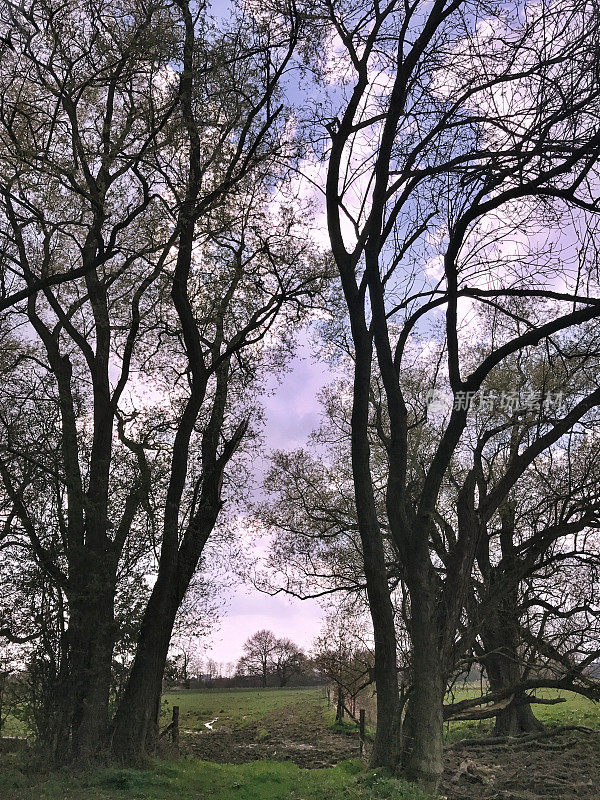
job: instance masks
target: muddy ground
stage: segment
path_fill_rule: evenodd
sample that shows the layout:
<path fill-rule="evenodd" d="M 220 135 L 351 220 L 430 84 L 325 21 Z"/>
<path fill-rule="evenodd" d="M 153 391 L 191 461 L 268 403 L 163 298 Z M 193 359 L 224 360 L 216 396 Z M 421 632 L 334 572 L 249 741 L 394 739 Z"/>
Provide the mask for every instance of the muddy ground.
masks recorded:
<path fill-rule="evenodd" d="M 518 739 L 480 740 L 472 739 L 450 745 L 446 750 L 446 768 L 440 792 L 450 800 L 583 800 L 600 800 L 600 733 L 580 728 L 564 728 Z M 274 712 L 259 722 L 236 728 L 218 728 L 181 734 L 181 752 L 206 760 L 220 762 L 239 763 L 262 759 L 290 760 L 302 767 L 311 768 L 330 766 L 344 759 L 357 757 L 359 753 L 358 736 L 354 733 L 337 732 L 329 728 L 319 707 L 301 708 L 289 707 Z"/>
<path fill-rule="evenodd" d="M 205 760 L 232 763 L 242 763 L 261 759 L 290 760 L 302 767 L 313 768 L 331 766 L 345 759 L 359 757 L 358 735 L 336 732 L 328 728 L 320 707 L 312 705 L 308 708 L 286 707 L 273 712 L 258 722 L 235 728 L 220 727 L 216 725 L 212 731 L 182 732 L 180 736 L 180 748 L 183 752 Z"/>
<path fill-rule="evenodd" d="M 457 742 L 446 750 L 446 770 L 441 793 L 452 800 L 545 800 L 600 800 L 600 732 L 578 728 L 561 728 L 547 731 L 537 735 L 510 739 Z"/>

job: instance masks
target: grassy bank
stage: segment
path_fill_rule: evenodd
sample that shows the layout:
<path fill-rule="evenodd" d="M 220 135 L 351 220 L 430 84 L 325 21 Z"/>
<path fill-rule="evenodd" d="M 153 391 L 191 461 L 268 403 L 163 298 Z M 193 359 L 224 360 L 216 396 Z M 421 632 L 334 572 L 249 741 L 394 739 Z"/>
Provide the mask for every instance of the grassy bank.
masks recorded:
<path fill-rule="evenodd" d="M 85 770 L 49 770 L 29 761 L 26 754 L 2 754 L 0 765 L 0 800 L 425 800 L 424 795 L 411 785 L 387 777 L 380 771 L 367 771 L 358 759 L 341 761 L 337 766 L 303 769 L 290 761 L 259 760 L 248 763 L 214 763 L 200 758 L 228 759 L 220 737 L 218 753 L 170 760 L 155 760 L 144 769 L 97 768 Z M 203 731 L 206 736 L 190 737 L 190 741 L 210 741 L 210 734 L 202 727 L 216 718 L 215 731 L 221 730 L 221 736 L 257 738 L 261 742 L 261 725 L 265 726 L 265 736 L 293 737 L 295 731 L 309 729 L 323 744 L 331 734 L 334 712 L 327 704 L 320 688 L 298 689 L 278 690 L 216 690 L 168 692 L 163 699 L 163 715 L 165 724 L 170 718 L 172 706 L 179 704 L 181 728 Z M 536 714 L 547 725 L 581 725 L 600 730 L 600 706 L 572 693 L 561 693 L 567 702 L 549 706 L 535 705 Z M 447 726 L 446 735 L 450 740 L 487 734 L 492 722 L 453 722 Z M 356 726 L 347 721 L 340 729 L 341 741 L 353 744 L 357 731 Z M 479 694 L 473 686 L 461 690 L 456 699 Z M 559 692 L 547 691 L 538 695 L 549 698 L 559 697 Z M 286 758 L 277 744 L 278 756 Z M 321 720 L 321 728 L 313 717 Z M 270 753 L 261 757 L 271 759 Z"/>
<path fill-rule="evenodd" d="M 409 784 L 388 778 L 379 772 L 366 772 L 359 761 L 348 761 L 326 769 L 304 770 L 291 763 L 262 761 L 240 765 L 216 764 L 189 759 L 177 761 L 156 761 L 147 769 L 99 769 L 75 772 L 67 771 L 43 772 L 17 765 L 0 767 L 0 799 L 5 800 L 208 800 L 339 800 L 428 800 L 419 790 Z"/>

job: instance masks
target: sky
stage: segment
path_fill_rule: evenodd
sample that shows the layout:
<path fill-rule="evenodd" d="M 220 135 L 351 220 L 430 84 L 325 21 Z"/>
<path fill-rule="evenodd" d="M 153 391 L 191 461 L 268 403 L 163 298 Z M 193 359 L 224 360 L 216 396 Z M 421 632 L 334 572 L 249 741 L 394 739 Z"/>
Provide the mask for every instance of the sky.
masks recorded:
<path fill-rule="evenodd" d="M 248 585 L 233 585 L 230 590 L 224 592 L 225 606 L 220 616 L 220 627 L 201 642 L 202 656 L 223 664 L 237 661 L 242 654 L 242 646 L 246 639 L 258 630 L 268 628 L 278 637 L 287 637 L 308 651 L 321 628 L 324 612 L 319 604 L 312 600 L 301 601 L 284 595 L 269 596 Z M 330 377 L 312 356 L 306 333 L 300 336 L 296 357 L 290 362 L 289 369 L 271 395 L 263 399 L 266 415 L 265 441 L 268 450 L 295 448 L 306 444 L 307 437 L 319 422 L 319 407 L 317 396 Z"/>
<path fill-rule="evenodd" d="M 225 607 L 221 614 L 219 628 L 201 642 L 202 656 L 223 664 L 235 662 L 241 657 L 243 644 L 255 631 L 266 628 L 279 637 L 287 637 L 307 651 L 321 631 L 324 615 L 324 609 L 314 600 L 303 601 L 284 595 L 270 596 L 260 592 L 251 585 L 233 585 L 224 593 Z M 319 407 L 317 396 L 330 377 L 312 355 L 307 333 L 299 335 L 297 353 L 289 365 L 289 369 L 271 395 L 263 398 L 266 420 L 265 441 L 268 450 L 285 449 L 289 450 L 305 445 L 309 435 L 319 422 Z M 316 219 L 312 233 L 316 242 L 322 246 L 328 244 L 324 216 Z M 229 0 L 211 0 L 210 9 L 213 15 L 220 18 L 228 13 Z M 255 556 L 259 556 L 260 543 Z"/>

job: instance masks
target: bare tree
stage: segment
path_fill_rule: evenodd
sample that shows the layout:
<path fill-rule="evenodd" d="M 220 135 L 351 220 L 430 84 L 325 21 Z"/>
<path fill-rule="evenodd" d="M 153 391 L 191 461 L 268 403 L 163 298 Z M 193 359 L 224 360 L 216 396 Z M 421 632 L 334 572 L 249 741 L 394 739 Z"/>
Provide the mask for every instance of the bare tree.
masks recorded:
<path fill-rule="evenodd" d="M 325 123 L 330 139 L 327 164 L 326 200 L 330 240 L 348 311 L 354 362 L 352 425 L 352 466 L 365 576 L 374 627 L 378 717 L 372 760 L 435 788 L 442 770 L 442 699 L 449 658 L 469 583 L 477 538 L 477 526 L 464 527 L 449 553 L 441 617 L 438 604 L 438 570 L 430 548 L 438 496 L 468 420 L 468 399 L 504 359 L 528 346 L 549 345 L 556 332 L 599 318 L 593 243 L 584 232 L 597 208 L 598 101 L 597 66 L 598 14 L 587 15 L 587 3 L 568 2 L 509 17 L 499 8 L 440 0 L 429 5 L 396 3 L 339 5 L 324 3 L 314 11 L 315 26 L 340 43 L 335 58 L 324 66 L 339 92 L 331 97 L 333 112 Z M 418 489 L 408 484 L 408 462 L 415 417 L 405 398 L 402 376 L 411 373 L 417 341 L 424 342 L 440 308 L 446 322 L 438 375 L 453 393 L 456 403 L 433 450 Z M 394 616 L 375 496 L 369 445 L 370 395 L 374 370 L 380 376 L 384 413 L 381 431 L 387 454 L 386 517 L 410 601 L 413 682 L 400 739 L 401 726 Z M 490 519 L 522 470 L 600 400 L 597 390 L 584 397 L 520 454 L 518 465 L 474 513 Z M 468 308 L 490 303 L 499 317 L 493 339 L 485 343 L 477 358 L 465 359 L 471 337 Z M 561 228 L 550 247 L 542 247 L 536 236 L 551 219 Z M 499 244 L 518 229 L 522 234 L 517 258 Z M 573 258 L 581 258 L 581 281 L 563 268 L 569 247 Z M 573 215 L 580 220 L 566 233 Z M 516 334 L 511 322 L 520 320 Z"/>
<path fill-rule="evenodd" d="M 316 640 L 313 646 L 313 657 L 316 668 L 329 680 L 333 683 L 336 689 L 336 722 L 342 722 L 345 711 L 356 722 L 356 700 L 359 694 L 373 683 L 373 651 L 365 643 L 364 632 L 357 629 L 355 616 L 346 609 L 341 608 L 328 616 L 322 633 Z"/>
<path fill-rule="evenodd" d="M 260 377 L 261 355 L 271 367 L 280 362 L 283 347 L 271 352 L 262 343 L 279 327 L 284 345 L 289 341 L 292 323 L 301 319 L 318 296 L 326 268 L 298 230 L 298 217 L 288 207 L 278 211 L 278 226 L 268 212 L 269 188 L 281 175 L 279 163 L 290 147 L 282 120 L 279 83 L 290 63 L 299 35 L 299 18 L 294 7 L 273 8 L 273 15 L 241 15 L 214 45 L 230 57 L 216 60 L 224 71 L 204 81 L 197 67 L 202 54 L 202 41 L 190 5 L 182 0 L 179 6 L 185 33 L 179 90 L 186 161 L 176 212 L 177 256 L 172 275 L 171 298 L 185 351 L 186 393 L 175 429 L 166 495 L 158 573 L 142 625 L 138 649 L 129 681 L 113 723 L 112 748 L 119 757 L 137 757 L 155 741 L 162 672 L 176 612 L 220 512 L 226 468 L 248 434 L 252 409 L 247 407 L 249 389 Z M 204 216 L 225 193 L 230 201 L 222 229 L 211 237 L 207 260 L 223 265 L 207 316 L 195 310 L 205 271 L 195 263 L 196 234 Z M 199 467 L 191 470 L 192 445 L 198 427 Z M 213 127 L 207 124 L 207 111 L 217 97 Z M 219 183 L 205 180 L 218 167 Z"/>
<path fill-rule="evenodd" d="M 306 657 L 302 649 L 295 644 L 291 639 L 285 637 L 276 640 L 274 649 L 271 654 L 271 666 L 280 687 L 286 686 L 294 675 L 301 674 L 306 662 Z"/>
<path fill-rule="evenodd" d="M 272 657 L 277 645 L 277 640 L 274 634 L 270 631 L 265 629 L 255 632 L 245 643 L 243 647 L 244 654 L 238 662 L 236 670 L 238 674 L 253 675 L 259 676 L 261 680 L 261 684 L 263 688 L 267 687 L 268 679 L 272 662 Z"/>
<path fill-rule="evenodd" d="M 476 712 L 479 719 L 484 715 L 496 716 L 496 733 L 513 735 L 540 727 L 529 705 L 538 698 L 525 692 L 547 686 L 571 690 L 592 698 L 600 696 L 600 687 L 588 672 L 589 665 L 598 658 L 597 537 L 599 502 L 596 477 L 597 443 L 579 426 L 527 470 L 498 510 L 497 518 L 479 536 L 472 598 L 466 603 L 470 627 L 461 638 L 473 640 L 473 654 L 485 668 L 492 697 L 505 702 L 504 707 L 496 713 L 489 709 Z M 498 462 L 516 455 L 515 441 L 527 435 L 525 429 L 535 423 L 526 416 L 514 421 L 505 432 L 508 438 L 487 449 L 484 469 L 480 472 L 480 489 L 487 494 L 491 492 L 494 479 L 504 474 Z M 587 417 L 592 432 L 598 423 L 596 417 Z M 461 711 L 463 719 L 468 715 L 468 703 Z"/>
<path fill-rule="evenodd" d="M 173 94 L 156 88 L 172 52 L 171 16 L 159 7 L 134 3 L 127 17 L 94 4 L 67 3 L 54 10 L 39 4 L 4 4 L 0 23 L 11 44 L 2 57 L 3 96 L 0 111 L 1 163 L 0 168 L 1 238 L 4 298 L 27 298 L 8 319 L 17 330 L 28 322 L 27 340 L 34 340 L 19 365 L 25 372 L 3 398 L 11 404 L 4 417 L 4 442 L 0 472 L 13 519 L 27 535 L 36 559 L 68 602 L 67 650 L 60 668 L 61 721 L 54 737 L 58 745 L 84 757 L 95 751 L 107 729 L 114 623 L 114 592 L 119 561 L 126 537 L 147 488 L 144 472 L 132 479 L 122 509 L 108 508 L 120 476 L 110 474 L 118 407 L 130 374 L 133 352 L 153 286 L 161 271 L 165 236 L 158 182 L 147 170 L 146 160 L 165 144 L 165 129 L 176 102 Z M 60 557 L 49 541 L 34 504 L 41 473 L 54 483 L 55 542 L 60 542 Z M 30 434 L 38 438 L 34 465 L 24 426 L 38 400 L 53 408 L 52 428 L 44 412 Z M 89 414 L 94 429 L 90 436 L 81 430 L 81 413 Z M 45 280 L 49 276 L 79 277 L 78 283 Z"/>
<path fill-rule="evenodd" d="M 293 329 L 318 294 L 324 267 L 300 233 L 293 199 L 273 201 L 272 189 L 286 178 L 280 161 L 290 150 L 278 84 L 290 61 L 298 34 L 298 16 L 285 5 L 266 20 L 254 13 L 234 19 L 219 32 L 210 27 L 203 4 L 182 2 L 133 7 L 127 16 L 109 5 L 66 3 L 56 11 L 44 5 L 6 6 L 2 20 L 12 45 L 2 64 L 7 85 L 0 108 L 1 135 L 6 146 L 1 157 L 2 262 L 10 307 L 5 322 L 25 347 L 15 360 L 3 399 L 4 440 L 0 465 L 10 531 L 17 529 L 64 604 L 61 659 L 55 695 L 59 701 L 54 742 L 77 757 L 87 757 L 106 745 L 118 582 L 137 556 L 155 579 L 136 637 L 136 653 L 112 728 L 112 747 L 119 757 L 137 757 L 155 738 L 163 670 L 177 613 L 225 500 L 243 480 L 242 453 L 253 442 L 254 391 L 260 386 L 262 371 L 280 368 L 289 350 Z M 40 514 L 41 487 L 51 487 L 48 503 Z M 152 380 L 154 396 L 140 404 L 139 396 Z M 40 402 L 48 412 L 35 413 Z"/>

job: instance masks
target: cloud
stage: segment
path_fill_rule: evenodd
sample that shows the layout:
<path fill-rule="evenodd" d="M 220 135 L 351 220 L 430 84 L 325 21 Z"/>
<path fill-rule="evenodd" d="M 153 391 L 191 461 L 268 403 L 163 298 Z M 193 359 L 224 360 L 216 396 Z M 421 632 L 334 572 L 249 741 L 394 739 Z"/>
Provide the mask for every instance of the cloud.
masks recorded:
<path fill-rule="evenodd" d="M 246 590 L 239 588 L 231 598 L 228 613 L 223 619 L 219 631 L 204 641 L 207 656 L 220 663 L 235 662 L 241 657 L 244 641 L 258 630 L 265 629 L 272 630 L 277 637 L 287 637 L 305 649 L 309 649 L 315 637 L 319 634 L 324 614 L 322 609 L 316 601 L 306 600 L 302 601 L 282 596 L 271 597 L 255 590 Z"/>

